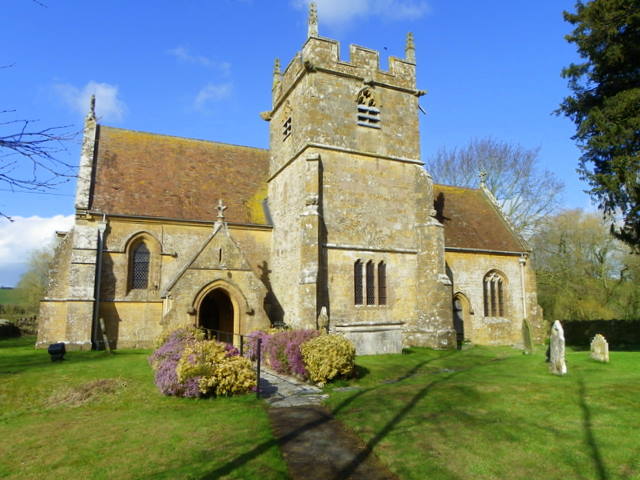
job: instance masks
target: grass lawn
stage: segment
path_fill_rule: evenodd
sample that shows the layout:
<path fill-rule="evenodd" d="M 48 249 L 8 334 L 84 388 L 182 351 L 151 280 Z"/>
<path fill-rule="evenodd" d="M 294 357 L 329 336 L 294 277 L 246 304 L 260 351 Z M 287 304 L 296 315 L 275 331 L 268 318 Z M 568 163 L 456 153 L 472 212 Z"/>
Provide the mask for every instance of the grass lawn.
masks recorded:
<path fill-rule="evenodd" d="M 0 478 L 15 479 L 67 478 L 114 479 L 181 479 L 194 478 L 275 479 L 286 478 L 286 467 L 272 437 L 264 404 L 251 395 L 241 397 L 199 400 L 165 397 L 157 391 L 147 359 L 148 351 L 122 350 L 113 355 L 100 352 L 69 352 L 65 361 L 52 364 L 46 350 L 33 350 L 35 338 L 0 340 Z"/>
<path fill-rule="evenodd" d="M 375 454 L 403 479 L 542 479 L 640 479 L 640 352 L 611 352 L 611 364 L 601 364 L 589 359 L 589 351 L 567 351 L 568 374 L 565 378 L 549 375 L 542 351 L 528 357 L 508 347 L 475 347 L 465 351 L 443 352 L 415 348 L 403 355 L 360 357 L 357 362 L 365 375 L 328 388 L 332 392 L 328 404 L 335 416 L 355 431 Z M 335 387 L 356 387 L 351 390 L 337 392 Z"/>

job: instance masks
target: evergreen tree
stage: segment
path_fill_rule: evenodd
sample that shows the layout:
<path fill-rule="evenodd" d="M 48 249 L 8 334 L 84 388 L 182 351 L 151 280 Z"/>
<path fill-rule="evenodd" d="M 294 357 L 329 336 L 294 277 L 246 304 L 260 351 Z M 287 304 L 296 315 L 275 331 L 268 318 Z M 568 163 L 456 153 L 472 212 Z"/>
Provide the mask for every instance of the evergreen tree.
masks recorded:
<path fill-rule="evenodd" d="M 640 0 L 592 0 L 587 2 L 577 1 L 575 13 L 564 12 L 564 18 L 576 27 L 566 39 L 577 46 L 578 51 L 584 62 L 570 65 L 562 71 L 563 77 L 568 78 L 573 95 L 565 98 L 558 111 L 572 119 L 576 125 L 575 137 L 582 152 L 578 171 L 591 187 L 589 192 L 605 213 L 613 217 L 620 216 L 623 223 L 612 221 L 611 230 L 617 237 L 640 252 Z"/>

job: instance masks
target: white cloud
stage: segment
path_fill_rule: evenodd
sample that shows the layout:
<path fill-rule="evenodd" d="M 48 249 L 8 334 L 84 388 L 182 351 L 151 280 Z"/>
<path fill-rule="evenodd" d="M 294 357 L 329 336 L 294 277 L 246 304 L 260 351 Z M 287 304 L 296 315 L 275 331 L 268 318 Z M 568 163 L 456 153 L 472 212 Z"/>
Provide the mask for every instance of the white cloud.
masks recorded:
<path fill-rule="evenodd" d="M 191 53 L 187 48 L 180 46 L 167 50 L 166 53 L 173 56 L 180 61 L 194 64 L 209 68 L 213 68 L 219 70 L 222 75 L 227 76 L 230 74 L 231 68 L 231 64 L 228 62 L 217 62 L 205 56 Z"/>
<path fill-rule="evenodd" d="M 320 27 L 324 24 L 335 26 L 340 26 L 358 18 L 373 16 L 381 16 L 395 20 L 414 20 L 422 17 L 430 11 L 429 6 L 425 0 L 316 0 L 318 7 L 318 15 Z M 306 8 L 311 0 L 291 0 L 292 5 L 299 9 Z"/>
<path fill-rule="evenodd" d="M 199 91 L 194 101 L 194 108 L 198 110 L 205 110 L 209 103 L 219 101 L 229 97 L 232 90 L 232 85 L 229 83 L 217 84 L 209 83 Z"/>
<path fill-rule="evenodd" d="M 27 217 L 13 217 L 13 223 L 5 219 L 0 220 L 0 272 L 11 271 L 15 277 L 10 279 L 2 278 L 2 282 L 17 283 L 19 277 L 26 269 L 30 254 L 33 250 L 50 245 L 54 238 L 54 234 L 56 230 L 68 231 L 72 226 L 74 221 L 74 215 L 58 215 L 47 218 L 37 216 Z"/>
<path fill-rule="evenodd" d="M 99 119 L 113 121 L 121 121 L 127 109 L 125 104 L 119 97 L 119 90 L 118 86 L 100 82 L 90 81 L 83 87 L 79 88 L 73 85 L 65 83 L 54 84 L 54 90 L 69 107 L 74 110 L 84 114 L 88 111 L 90 98 L 92 94 L 96 96 L 96 114 Z"/>

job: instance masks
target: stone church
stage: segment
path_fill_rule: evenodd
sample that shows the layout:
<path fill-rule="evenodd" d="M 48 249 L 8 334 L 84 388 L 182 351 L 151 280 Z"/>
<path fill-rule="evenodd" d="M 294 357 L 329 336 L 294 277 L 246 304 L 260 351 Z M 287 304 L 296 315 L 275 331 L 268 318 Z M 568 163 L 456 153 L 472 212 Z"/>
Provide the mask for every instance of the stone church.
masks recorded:
<path fill-rule="evenodd" d="M 328 329 L 352 339 L 360 354 L 398 352 L 405 346 L 452 348 L 464 338 L 478 344 L 510 345 L 521 342 L 524 319 L 539 331 L 542 315 L 537 304 L 535 277 L 526 243 L 513 231 L 488 190 L 435 185 L 420 158 L 418 98 L 425 93 L 416 87 L 415 46 L 409 33 L 404 58 L 389 57 L 389 71 L 381 71 L 378 52 L 351 44 L 349 61 L 339 59 L 339 42 L 318 35 L 316 9 L 311 5 L 307 41 L 284 70 L 276 59 L 273 76 L 271 109 L 260 116 L 269 123 L 269 150 L 113 128 L 96 123 L 93 101 L 85 123 L 75 203 L 75 223 L 70 232 L 60 233 L 50 283 L 41 305 L 38 347 L 64 341 L 70 350 L 102 347 L 101 320 L 112 347 L 148 347 L 161 332 L 187 324 L 227 332 L 230 337 L 269 327 L 316 328 L 321 310 L 329 315 Z"/>

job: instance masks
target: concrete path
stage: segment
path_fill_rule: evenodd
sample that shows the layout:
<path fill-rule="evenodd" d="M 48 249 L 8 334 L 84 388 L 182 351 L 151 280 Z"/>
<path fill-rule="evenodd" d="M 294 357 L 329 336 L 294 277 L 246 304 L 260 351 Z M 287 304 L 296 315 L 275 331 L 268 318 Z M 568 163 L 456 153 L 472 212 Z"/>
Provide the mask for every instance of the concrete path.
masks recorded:
<path fill-rule="evenodd" d="M 289 473 L 292 479 L 317 480 L 346 479 L 381 480 L 393 480 L 397 478 L 382 465 L 367 446 L 354 434 L 347 429 L 325 408 L 320 405 L 327 396 L 319 388 L 302 383 L 295 379 L 268 371 L 262 371 L 260 384 L 263 396 L 270 405 L 268 412 L 274 433 L 288 467 Z"/>

